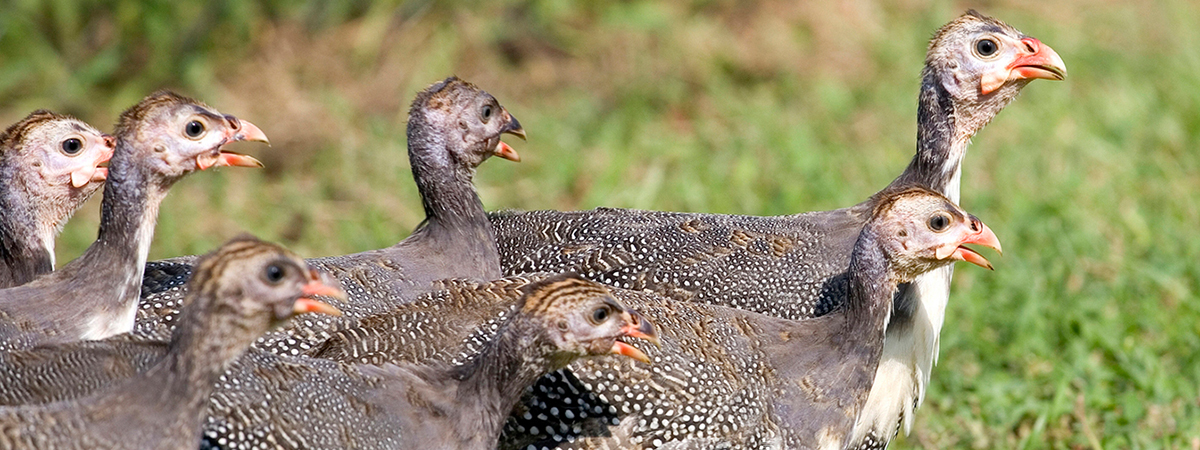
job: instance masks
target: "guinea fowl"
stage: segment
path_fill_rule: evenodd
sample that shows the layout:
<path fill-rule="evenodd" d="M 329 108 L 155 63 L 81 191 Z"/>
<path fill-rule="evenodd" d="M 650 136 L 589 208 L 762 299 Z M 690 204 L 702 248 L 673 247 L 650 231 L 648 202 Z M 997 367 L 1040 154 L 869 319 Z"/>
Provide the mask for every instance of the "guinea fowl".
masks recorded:
<path fill-rule="evenodd" d="M 505 212 L 492 215 L 505 273 L 576 271 L 590 279 L 626 288 L 651 290 L 678 299 L 734 307 L 787 319 L 808 319 L 836 310 L 843 295 L 839 282 L 860 229 L 879 199 L 877 194 L 859 205 L 838 210 L 785 216 L 763 217 L 642 211 L 604 208 L 579 212 Z M 885 190 L 916 184 L 939 192 L 956 202 L 959 196 L 962 160 L 969 140 L 1033 79 L 1064 79 L 1064 63 L 1051 48 L 998 20 L 970 11 L 940 29 L 931 40 L 919 94 L 917 151 L 911 163 Z M 878 375 L 851 447 L 884 447 L 902 424 L 907 430 L 923 395 L 936 354 L 952 270 L 948 267 L 923 275 L 898 291 Z M 575 421 L 564 417 L 567 411 L 578 417 L 575 407 L 546 399 L 540 390 L 526 401 L 534 416 L 551 417 L 542 427 L 570 426 Z M 579 390 L 579 386 L 560 383 L 554 386 L 538 385 L 542 390 Z"/>
<path fill-rule="evenodd" d="M 649 351 L 654 365 L 645 368 L 613 361 L 579 361 L 570 366 L 580 388 L 573 392 L 543 392 L 575 400 L 566 417 L 576 416 L 574 445 L 568 428 L 553 424 L 542 441 L 518 438 L 539 434 L 532 427 L 545 425 L 547 418 L 535 419 L 537 412 L 523 409 L 510 420 L 507 447 L 534 448 L 556 445 L 585 448 L 635 448 L 685 444 L 708 448 L 731 444 L 733 448 L 752 448 L 779 443 L 785 448 L 816 448 L 824 439 L 845 442 L 871 387 L 882 350 L 884 330 L 896 285 L 954 260 L 964 260 L 990 268 L 988 261 L 962 244 L 978 244 L 999 249 L 999 242 L 988 228 L 937 193 L 919 187 L 884 193 L 857 241 L 843 281 L 847 297 L 838 310 L 816 319 L 794 321 L 726 307 L 671 300 L 648 292 L 612 289 L 615 297 L 642 312 L 662 330 L 662 349 Z M 458 289 L 455 295 L 361 321 L 358 325 L 339 331 L 312 356 L 346 362 L 378 364 L 420 360 L 455 361 L 469 358 L 494 335 L 495 322 L 511 313 L 488 293 L 515 290 L 528 279 L 499 280 L 484 288 Z M 621 426 L 608 428 L 615 418 Z"/>
<path fill-rule="evenodd" d="M 505 418 L 526 387 L 544 374 L 582 357 L 618 354 L 646 362 L 646 354 L 619 339 L 630 337 L 657 341 L 656 329 L 638 313 L 620 305 L 602 285 L 569 276 L 558 276 L 527 285 L 520 290 L 494 299 L 511 312 L 477 354 L 457 365 L 448 363 L 352 366 L 321 359 L 285 357 L 258 351 L 238 361 L 222 380 L 222 387 L 213 394 L 205 437 L 206 447 L 236 449 L 280 445 L 299 448 L 398 448 L 477 449 L 494 448 Z"/>
<path fill-rule="evenodd" d="M 432 289 L 434 280 L 446 278 L 494 279 L 500 276 L 499 258 L 493 232 L 472 182 L 476 168 L 492 155 L 516 161 L 518 155 L 499 138 L 506 132 L 524 138 L 525 134 L 519 122 L 488 93 L 456 77 L 450 77 L 429 87 L 417 95 L 409 111 L 408 136 L 409 158 L 427 217 L 408 238 L 391 247 L 354 254 L 310 259 L 309 264 L 338 278 L 349 293 L 349 301 L 334 304 L 345 313 L 345 321 L 385 311 L 395 305 L 405 303 Z M 137 327 L 139 334 L 160 334 L 170 327 L 183 293 L 179 288 L 190 270 L 190 262 L 185 258 L 150 264 L 147 269 Z M 333 318 L 305 318 L 266 335 L 258 346 L 283 354 L 297 352 L 325 338 Z"/>
<path fill-rule="evenodd" d="M 0 408 L 0 448 L 159 448 L 194 449 L 199 441 L 200 429 L 209 395 L 217 379 L 231 361 L 240 356 L 258 334 L 296 313 L 307 312 L 337 313 L 335 309 L 310 297 L 318 295 L 343 296 L 342 291 L 325 283 L 296 256 L 279 247 L 250 238 L 238 238 L 226 244 L 200 262 L 194 278 L 190 283 L 192 298 L 161 360 L 146 372 L 85 397 L 42 405 Z"/>
<path fill-rule="evenodd" d="M 99 166 L 112 156 L 114 140 L 86 123 L 73 118 L 38 109 L 0 134 L 0 289 L 21 285 L 33 280 L 37 276 L 54 271 L 55 261 L 55 238 L 69 219 L 101 186 L 108 169 Z"/>
<path fill-rule="evenodd" d="M 149 96 L 122 114 L 116 128 L 116 147 L 109 163 L 97 240 L 79 257 L 61 269 L 24 285 L 0 291 L 0 348 L 20 348 L 38 344 L 103 338 L 132 330 L 142 273 L 152 239 L 159 206 L 171 185 L 189 173 L 215 166 L 238 166 L 261 167 L 261 163 L 251 157 L 223 151 L 222 147 L 230 142 L 244 140 L 266 141 L 266 136 L 253 124 L 218 112 L 198 102 L 167 91 L 160 91 Z"/>

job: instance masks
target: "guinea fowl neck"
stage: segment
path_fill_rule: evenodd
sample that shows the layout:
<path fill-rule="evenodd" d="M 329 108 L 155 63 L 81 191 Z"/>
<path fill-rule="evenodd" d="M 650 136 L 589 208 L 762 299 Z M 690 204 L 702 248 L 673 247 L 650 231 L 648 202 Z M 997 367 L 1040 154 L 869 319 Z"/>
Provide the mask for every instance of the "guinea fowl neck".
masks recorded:
<path fill-rule="evenodd" d="M 413 237 L 431 241 L 427 245 L 442 249 L 441 253 L 472 261 L 485 262 L 486 267 L 496 267 L 490 278 L 499 277 L 499 253 L 496 247 L 495 233 L 472 183 L 475 169 L 471 163 L 459 160 L 454 152 L 449 151 L 445 133 L 438 132 L 423 124 L 420 118 L 414 117 L 410 123 L 408 135 L 410 161 L 414 178 L 418 188 L 427 218 L 413 233 Z M 481 276 L 482 274 L 455 274 L 454 276 Z"/>
<path fill-rule="evenodd" d="M 890 184 L 889 188 L 915 184 L 942 193 L 957 203 L 959 177 L 961 170 L 961 163 L 972 133 L 957 129 L 955 104 L 951 95 L 946 89 L 941 81 L 943 76 L 938 69 L 927 66 L 923 72 L 918 108 L 917 151 L 909 165 L 901 175 Z"/>
<path fill-rule="evenodd" d="M 54 261 L 54 248 L 53 233 L 48 238 L 37 224 L 36 215 L 12 190 L 10 186 L 5 186 L 0 194 L 0 238 L 0 288 L 21 285 L 33 280 L 37 275 L 53 271 Z"/>
<path fill-rule="evenodd" d="M 482 203 L 477 194 L 472 183 L 474 169 L 465 162 L 457 160 L 454 153 L 448 150 L 448 145 L 441 133 L 422 132 L 425 127 L 418 125 L 410 128 L 409 137 L 409 155 L 414 179 L 417 185 L 422 200 L 427 222 L 436 223 L 449 227 L 479 225 L 489 225 Z"/>
<path fill-rule="evenodd" d="M 887 262 L 883 254 L 876 231 L 868 225 L 864 227 L 855 245 L 848 270 L 848 296 L 845 306 L 847 317 L 847 326 L 855 329 L 849 334 L 869 339 L 872 334 L 877 334 L 881 339 L 884 328 L 890 317 L 892 299 L 896 284 L 889 275 Z"/>
<path fill-rule="evenodd" d="M 498 439 L 504 421 L 526 389 L 545 373 L 557 368 L 554 360 L 545 356 L 554 345 L 545 338 L 536 325 L 518 316 L 501 328 L 495 336 L 471 361 L 452 369 L 450 377 L 460 382 L 457 397 L 461 404 L 471 406 L 463 409 L 467 414 L 460 415 L 456 425 L 462 435 L 475 435 L 484 438 L 483 442 L 494 442 Z"/>
<path fill-rule="evenodd" d="M 216 381 L 230 363 L 244 353 L 255 337 L 244 324 L 240 324 L 232 314 L 213 314 L 218 308 L 211 296 L 193 298 L 182 313 L 167 350 L 162 360 L 143 375 L 148 388 L 160 386 L 165 390 L 159 396 L 165 404 L 185 406 L 178 409 L 181 418 L 199 423 L 206 410 L 206 404 Z"/>
<path fill-rule="evenodd" d="M 63 268 L 63 272 L 69 271 L 76 282 L 72 289 L 87 289 L 106 301 L 105 308 L 118 308 L 113 312 L 123 319 L 127 314 L 132 322 L 132 311 L 140 294 L 141 279 L 154 231 L 159 206 L 167 187 L 165 182 L 154 177 L 146 164 L 142 164 L 127 143 L 119 141 L 109 166 L 101 207 L 101 216 L 98 237 L 81 256 Z"/>

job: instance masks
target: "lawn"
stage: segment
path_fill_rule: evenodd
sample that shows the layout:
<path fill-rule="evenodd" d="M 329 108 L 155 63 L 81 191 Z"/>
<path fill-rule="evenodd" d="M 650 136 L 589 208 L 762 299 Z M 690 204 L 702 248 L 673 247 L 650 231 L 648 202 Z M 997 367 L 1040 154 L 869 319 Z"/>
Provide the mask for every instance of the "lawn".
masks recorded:
<path fill-rule="evenodd" d="M 10 0 L 0 18 L 0 120 L 10 124 L 37 107 L 68 112 L 108 130 L 120 111 L 154 89 L 169 86 L 258 125 L 272 138 L 272 147 L 238 144 L 267 163 L 267 170 L 228 169 L 194 175 L 178 184 L 162 207 L 152 258 L 204 252 L 243 230 L 281 242 L 308 256 L 349 253 L 389 245 L 405 237 L 423 216 L 406 160 L 404 131 L 408 104 L 417 90 L 454 73 L 492 92 L 526 127 L 529 142 L 510 141 L 524 162 L 488 161 L 475 181 L 488 209 L 584 209 L 602 206 L 767 215 L 846 207 L 877 191 L 901 171 L 914 151 L 916 93 L 927 40 L 934 30 L 971 6 L 998 17 L 1056 49 L 1070 71 L 1066 82 L 1037 81 L 975 138 L 964 167 L 963 206 L 989 224 L 1005 244 L 995 272 L 959 268 L 942 335 L 940 360 L 913 432 L 891 448 L 1200 448 L 1200 87 L 1200 5 L 1187 0 L 1151 2 L 1082 1 L 900 2 L 569 2 L 560 0 L 467 2 L 306 2 L 222 0 L 196 2 L 113 0 L 101 2 Z M 59 241 L 59 264 L 79 254 L 95 236 L 99 202 L 95 200 L 72 221 Z"/>

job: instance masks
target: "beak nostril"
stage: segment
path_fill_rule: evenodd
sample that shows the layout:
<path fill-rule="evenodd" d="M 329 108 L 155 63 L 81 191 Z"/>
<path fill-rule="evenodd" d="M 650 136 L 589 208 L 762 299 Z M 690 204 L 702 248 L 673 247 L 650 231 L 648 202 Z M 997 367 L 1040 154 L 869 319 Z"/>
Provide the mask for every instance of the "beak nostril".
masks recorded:
<path fill-rule="evenodd" d="M 234 116 L 230 115 L 226 115 L 225 117 L 227 121 L 230 125 L 233 130 L 239 130 L 241 127 L 240 121 Z"/>
<path fill-rule="evenodd" d="M 1031 53 L 1037 53 L 1038 42 L 1034 39 L 1030 38 L 1026 38 L 1021 40 L 1025 45 L 1026 49 Z"/>

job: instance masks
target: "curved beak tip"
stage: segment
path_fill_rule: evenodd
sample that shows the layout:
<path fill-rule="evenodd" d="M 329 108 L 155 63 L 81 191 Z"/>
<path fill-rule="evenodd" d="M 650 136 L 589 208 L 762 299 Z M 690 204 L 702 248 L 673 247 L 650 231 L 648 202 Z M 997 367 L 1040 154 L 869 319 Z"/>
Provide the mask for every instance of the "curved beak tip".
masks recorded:
<path fill-rule="evenodd" d="M 235 140 L 261 142 L 270 146 L 270 142 L 268 138 L 260 128 L 249 121 L 238 119 L 240 127 L 234 138 Z"/>

